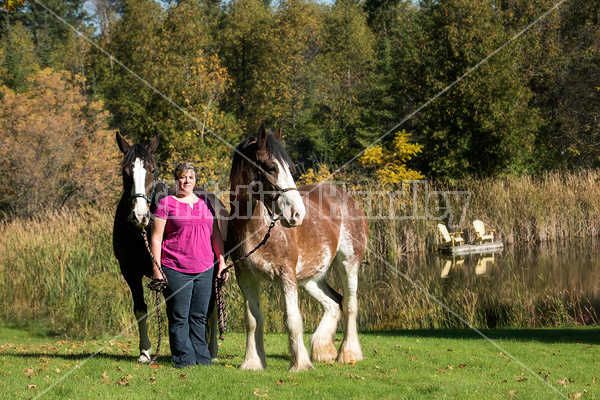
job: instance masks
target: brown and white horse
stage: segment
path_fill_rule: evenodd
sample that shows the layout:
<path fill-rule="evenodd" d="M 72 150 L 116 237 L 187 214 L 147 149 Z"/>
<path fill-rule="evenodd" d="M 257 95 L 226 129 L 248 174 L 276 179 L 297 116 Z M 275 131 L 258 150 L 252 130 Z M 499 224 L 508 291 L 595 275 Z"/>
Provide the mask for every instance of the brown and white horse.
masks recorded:
<path fill-rule="evenodd" d="M 367 240 L 367 223 L 364 215 L 352 198 L 338 187 L 325 182 L 297 188 L 292 177 L 294 165 L 280 142 L 281 130 L 275 135 L 268 134 L 262 125 L 257 135 L 239 144 L 233 157 L 231 176 L 231 214 L 228 231 L 228 249 L 236 259 L 252 250 L 261 242 L 274 218 L 281 222 L 274 225 L 267 243 L 235 267 L 236 277 L 245 300 L 246 353 L 241 369 L 265 369 L 266 361 L 263 340 L 263 319 L 259 306 L 262 280 L 275 282 L 282 289 L 285 301 L 284 320 L 288 335 L 290 358 L 290 370 L 295 371 L 313 368 L 303 341 L 303 328 L 298 302 L 298 287 L 302 287 L 323 306 L 323 316 L 311 339 L 311 359 L 316 362 L 337 360 L 342 363 L 354 362 L 363 359 L 357 331 L 357 284 L 359 267 L 365 252 Z M 326 282 L 331 268 L 336 270 L 342 284 L 343 298 Z M 334 347 L 334 336 L 343 310 L 345 332 L 339 351 Z"/>
<path fill-rule="evenodd" d="M 123 180 L 123 193 L 116 210 L 113 231 L 113 247 L 114 253 L 120 265 L 121 272 L 131 290 L 133 299 L 134 311 L 138 326 L 140 355 L 138 359 L 139 363 L 149 363 L 151 359 L 151 343 L 148 336 L 147 321 L 148 308 L 144 298 L 143 281 L 143 276 L 152 277 L 152 261 L 145 246 L 141 232 L 143 228 L 148 228 L 152 217 L 152 212 L 162 197 L 174 193 L 164 182 L 156 181 L 157 164 L 152 154 L 158 145 L 159 138 L 158 134 L 146 145 L 139 143 L 131 145 L 117 133 L 116 137 L 119 148 L 124 155 L 121 165 Z M 193 191 L 198 195 L 202 195 L 209 199 L 219 219 L 218 222 L 223 236 L 226 237 L 227 221 L 228 213 L 222 202 L 212 193 L 196 187 Z M 217 312 L 212 312 L 210 320 L 210 337 L 209 348 L 213 359 L 217 357 Z"/>

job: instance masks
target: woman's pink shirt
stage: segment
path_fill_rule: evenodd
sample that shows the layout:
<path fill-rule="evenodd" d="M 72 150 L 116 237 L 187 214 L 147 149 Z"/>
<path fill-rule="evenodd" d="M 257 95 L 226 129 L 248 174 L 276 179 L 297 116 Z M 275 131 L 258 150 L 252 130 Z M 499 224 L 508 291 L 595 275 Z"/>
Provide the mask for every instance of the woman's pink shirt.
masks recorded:
<path fill-rule="evenodd" d="M 208 201 L 201 196 L 192 208 L 189 204 L 178 201 L 172 196 L 167 196 L 160 200 L 154 215 L 166 221 L 162 244 L 161 265 L 185 273 L 200 273 L 212 268 L 214 264 L 214 254 L 211 239 L 213 228 L 214 213 Z"/>

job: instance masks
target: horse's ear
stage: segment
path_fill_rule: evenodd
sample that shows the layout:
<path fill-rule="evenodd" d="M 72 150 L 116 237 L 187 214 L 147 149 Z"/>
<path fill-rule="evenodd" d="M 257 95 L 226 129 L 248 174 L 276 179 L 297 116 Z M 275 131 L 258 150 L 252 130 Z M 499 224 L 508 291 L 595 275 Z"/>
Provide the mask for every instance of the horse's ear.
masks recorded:
<path fill-rule="evenodd" d="M 119 132 L 116 132 L 116 138 L 119 148 L 120 149 L 122 153 L 126 153 L 129 148 L 131 147 L 129 143 L 121 136 Z"/>
<path fill-rule="evenodd" d="M 282 128 L 280 127 L 276 133 L 274 134 L 276 135 L 274 135 L 277 140 L 280 141 L 282 137 Z"/>
<path fill-rule="evenodd" d="M 159 143 L 159 135 L 158 132 L 146 146 L 147 151 L 152 154 L 156 149 Z"/>
<path fill-rule="evenodd" d="M 266 146 L 267 136 L 268 134 L 263 123 L 261 125 L 258 132 L 257 140 L 258 148 L 263 150 Z"/>

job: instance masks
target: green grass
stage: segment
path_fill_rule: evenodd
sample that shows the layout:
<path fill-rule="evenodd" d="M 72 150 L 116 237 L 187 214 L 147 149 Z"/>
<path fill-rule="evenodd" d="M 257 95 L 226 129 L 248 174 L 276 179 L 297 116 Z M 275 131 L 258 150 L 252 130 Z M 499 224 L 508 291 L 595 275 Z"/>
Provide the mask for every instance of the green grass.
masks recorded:
<path fill-rule="evenodd" d="M 268 369 L 260 372 L 239 370 L 244 352 L 244 335 L 228 334 L 220 346 L 219 363 L 210 368 L 174 369 L 170 364 L 170 357 L 165 355 L 159 359 L 159 367 L 155 369 L 135 362 L 137 347 L 135 339 L 73 341 L 48 337 L 16 329 L 0 328 L 0 397 L 24 399 L 38 397 L 42 399 L 163 399 L 167 397 L 190 399 L 222 398 L 333 399 L 385 398 L 390 399 L 545 399 L 566 397 L 587 399 L 600 398 L 600 360 L 597 356 L 600 349 L 600 328 L 588 328 L 525 330 L 491 330 L 485 332 L 502 350 L 472 331 L 449 330 L 393 331 L 360 334 L 365 359 L 355 365 L 315 364 L 316 370 L 297 373 L 289 373 L 286 339 L 284 334 L 266 334 L 266 346 Z M 512 355 L 528 368 L 522 366 L 506 354 Z"/>

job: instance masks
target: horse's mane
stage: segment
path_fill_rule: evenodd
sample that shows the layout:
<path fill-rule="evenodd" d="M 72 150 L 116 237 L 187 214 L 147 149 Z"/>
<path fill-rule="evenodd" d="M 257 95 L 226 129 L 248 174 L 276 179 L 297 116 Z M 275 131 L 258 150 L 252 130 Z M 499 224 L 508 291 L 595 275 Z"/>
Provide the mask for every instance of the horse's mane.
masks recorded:
<path fill-rule="evenodd" d="M 255 156 L 249 156 L 256 151 L 257 141 L 256 135 L 246 139 L 238 145 L 234 151 L 230 178 L 231 188 L 233 192 L 237 186 L 249 183 L 248 179 L 252 177 L 255 166 L 250 163 L 248 159 L 255 161 Z M 281 143 L 270 132 L 267 136 L 266 146 L 266 150 L 269 155 L 281 163 L 287 164 L 292 174 L 296 172 L 295 166 L 289 155 Z"/>
<path fill-rule="evenodd" d="M 156 162 L 154 158 L 150 152 L 145 148 L 147 147 L 140 143 L 135 143 L 128 149 L 124 156 L 121 166 L 123 168 L 129 166 L 134 162 L 136 158 L 140 158 L 144 161 L 145 165 L 152 168 L 156 168 Z"/>

